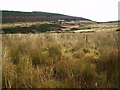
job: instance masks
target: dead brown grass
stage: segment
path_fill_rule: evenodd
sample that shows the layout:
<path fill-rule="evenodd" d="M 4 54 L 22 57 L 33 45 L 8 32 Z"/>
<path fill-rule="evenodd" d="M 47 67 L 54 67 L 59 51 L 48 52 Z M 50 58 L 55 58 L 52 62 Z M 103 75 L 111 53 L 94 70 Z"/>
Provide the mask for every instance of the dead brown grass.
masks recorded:
<path fill-rule="evenodd" d="M 86 42 L 86 34 L 76 33 L 59 33 L 49 34 L 45 33 L 39 34 L 29 34 L 3 35 L 3 66 L 2 70 L 3 72 L 2 76 L 3 82 L 2 81 L 3 87 L 4 88 L 100 88 L 98 87 L 107 88 L 116 88 L 118 83 L 117 81 L 118 77 L 117 65 L 118 55 L 117 42 L 118 34 L 114 32 L 110 33 L 101 33 L 103 32 L 99 33 L 87 34 L 87 38 L 88 40 Z"/>

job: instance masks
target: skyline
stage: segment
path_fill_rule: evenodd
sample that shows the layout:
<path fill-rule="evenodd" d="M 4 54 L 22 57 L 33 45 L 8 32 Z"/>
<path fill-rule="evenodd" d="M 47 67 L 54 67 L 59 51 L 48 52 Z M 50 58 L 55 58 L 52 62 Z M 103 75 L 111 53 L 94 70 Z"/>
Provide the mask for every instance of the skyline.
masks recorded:
<path fill-rule="evenodd" d="M 50 0 L 52 1 L 47 0 L 41 1 L 43 0 L 30 0 L 32 1 L 25 0 L 27 1 L 20 0 L 16 1 L 14 0 L 10 1 L 4 0 L 5 1 L 1 1 L 1 5 L 0 10 L 17 11 L 31 12 L 34 11 L 44 12 L 57 13 L 67 15 L 81 17 L 89 19 L 94 21 L 103 22 L 110 21 L 114 21 L 118 20 L 118 4 L 119 0 L 103 0 L 99 1 L 93 0 L 90 1 L 84 0 L 85 1 L 81 0 L 58 0 L 60 1 L 54 0 Z"/>

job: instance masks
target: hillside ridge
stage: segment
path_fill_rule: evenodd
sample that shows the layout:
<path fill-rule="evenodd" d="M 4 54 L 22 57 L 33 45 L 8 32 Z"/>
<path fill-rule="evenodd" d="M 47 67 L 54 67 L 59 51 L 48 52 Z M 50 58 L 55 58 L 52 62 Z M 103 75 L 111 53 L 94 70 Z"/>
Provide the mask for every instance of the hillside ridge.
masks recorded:
<path fill-rule="evenodd" d="M 69 21 L 84 20 L 86 20 L 91 21 L 91 20 L 81 17 L 70 16 L 68 15 L 60 14 L 56 13 L 42 12 L 35 11 L 31 12 L 27 12 L 15 11 L 8 11 L 2 10 L 2 17 L 3 21 L 2 19 L 3 23 L 21 22 L 29 22 L 33 21 L 31 22 L 36 21 L 56 21 L 60 19 L 62 20 Z"/>

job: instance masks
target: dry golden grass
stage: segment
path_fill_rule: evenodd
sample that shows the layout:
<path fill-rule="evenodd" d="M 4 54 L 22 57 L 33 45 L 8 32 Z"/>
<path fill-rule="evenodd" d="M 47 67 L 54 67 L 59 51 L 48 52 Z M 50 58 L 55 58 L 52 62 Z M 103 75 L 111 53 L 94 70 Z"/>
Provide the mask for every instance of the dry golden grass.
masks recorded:
<path fill-rule="evenodd" d="M 48 24 L 50 22 L 16 22 L 14 23 L 4 23 L 0 24 L 0 29 L 1 27 L 4 28 L 12 28 L 17 26 L 26 27 L 27 26 L 28 27 L 32 25 L 41 24 L 46 24 L 47 23 Z"/>
<path fill-rule="evenodd" d="M 99 33 L 86 34 L 82 33 L 53 33 L 31 34 L 15 34 L 3 35 L 3 52 L 2 56 L 3 60 L 3 65 L 2 72 L 3 70 L 2 79 L 3 88 L 100 88 L 98 87 L 107 88 L 116 88 L 118 83 L 117 81 L 118 77 L 117 64 L 118 51 L 117 46 L 117 41 L 118 37 L 116 32 L 112 32 L 104 33 L 101 32 Z"/>

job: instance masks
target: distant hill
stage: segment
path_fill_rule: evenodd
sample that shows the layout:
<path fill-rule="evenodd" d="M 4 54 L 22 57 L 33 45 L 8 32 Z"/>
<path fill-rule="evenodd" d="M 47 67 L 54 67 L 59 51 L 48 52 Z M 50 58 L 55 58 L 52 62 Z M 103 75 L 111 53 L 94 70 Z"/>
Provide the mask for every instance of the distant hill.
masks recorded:
<path fill-rule="evenodd" d="M 89 20 L 90 22 L 90 20 L 85 18 L 79 17 L 70 16 L 66 15 L 53 13 L 41 12 L 27 12 L 13 11 L 2 11 L 2 22 L 5 23 L 20 22 L 26 22 L 41 21 L 56 21 L 60 19 L 63 20 L 64 19 L 65 21 L 69 21 L 84 20 Z"/>
<path fill-rule="evenodd" d="M 119 23 L 120 21 L 120 20 L 115 20 L 117 21 L 108 21 L 111 23 Z"/>

